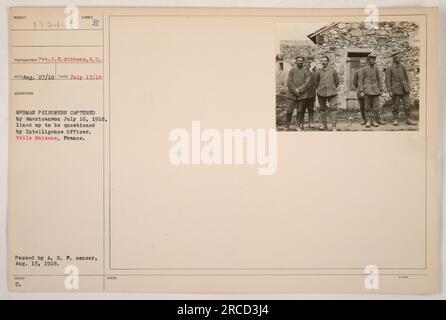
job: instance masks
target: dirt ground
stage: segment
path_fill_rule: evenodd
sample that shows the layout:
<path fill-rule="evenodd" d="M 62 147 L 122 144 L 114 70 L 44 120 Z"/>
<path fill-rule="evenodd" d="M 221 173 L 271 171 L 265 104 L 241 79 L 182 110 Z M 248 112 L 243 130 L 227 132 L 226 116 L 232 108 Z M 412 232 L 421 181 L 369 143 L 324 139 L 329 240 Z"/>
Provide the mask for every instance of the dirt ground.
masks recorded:
<path fill-rule="evenodd" d="M 393 126 L 393 116 L 391 107 L 381 107 L 380 112 L 381 118 L 386 124 L 375 127 L 366 128 L 365 125 L 361 125 L 362 120 L 359 110 L 340 110 L 337 114 L 337 127 L 338 131 L 417 131 L 420 125 L 409 125 L 405 124 L 405 115 L 401 112 L 399 116 L 399 126 Z M 284 105 L 278 105 L 276 108 L 276 121 L 277 131 L 285 131 L 286 127 L 286 110 Z M 321 131 L 317 128 L 321 125 L 320 114 L 316 108 L 314 119 L 313 129 L 308 129 L 308 113 L 305 114 L 305 120 L 304 131 Z M 296 118 L 295 111 L 291 122 L 290 131 L 296 131 Z M 419 113 L 417 109 L 411 112 L 411 119 L 418 122 Z M 327 119 L 328 129 L 330 132 L 332 128 L 331 123 L 331 118 L 329 113 L 327 113 Z"/>

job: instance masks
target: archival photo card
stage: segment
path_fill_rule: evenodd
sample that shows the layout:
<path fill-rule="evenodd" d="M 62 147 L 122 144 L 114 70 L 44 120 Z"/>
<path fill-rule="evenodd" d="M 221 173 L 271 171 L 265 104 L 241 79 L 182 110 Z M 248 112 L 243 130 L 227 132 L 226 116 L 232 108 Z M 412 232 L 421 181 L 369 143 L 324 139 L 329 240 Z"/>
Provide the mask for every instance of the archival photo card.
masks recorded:
<path fill-rule="evenodd" d="M 411 21 L 357 21 L 277 23 L 276 82 L 276 122 L 278 131 L 406 131 L 419 130 L 420 94 L 420 30 L 418 23 Z"/>

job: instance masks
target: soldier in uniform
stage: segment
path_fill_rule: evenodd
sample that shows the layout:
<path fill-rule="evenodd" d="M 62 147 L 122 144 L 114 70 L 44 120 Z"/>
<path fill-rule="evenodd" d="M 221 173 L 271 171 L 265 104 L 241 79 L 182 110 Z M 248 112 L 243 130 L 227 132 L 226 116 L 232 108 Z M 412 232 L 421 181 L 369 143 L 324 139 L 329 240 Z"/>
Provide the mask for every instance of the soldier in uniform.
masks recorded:
<path fill-rule="evenodd" d="M 308 85 L 310 81 L 310 75 L 308 70 L 304 66 L 304 58 L 301 56 L 296 56 L 296 66 L 290 70 L 287 81 L 287 85 L 288 89 L 286 94 L 287 98 L 286 125 L 286 130 L 289 131 L 293 113 L 294 109 L 297 109 L 297 130 L 302 132 L 303 128 L 303 110 L 307 95 L 306 93 Z"/>
<path fill-rule="evenodd" d="M 391 98 L 392 98 L 393 110 L 392 109 L 394 120 L 393 125 L 398 127 L 399 123 L 399 115 L 401 104 L 406 118 L 406 124 L 410 125 L 414 125 L 418 124 L 410 119 L 410 110 L 409 106 L 410 102 L 410 87 L 409 78 L 405 67 L 401 64 L 400 53 L 395 53 L 391 56 L 393 60 L 393 65 L 387 68 L 385 75 L 385 80 L 386 86 Z"/>
<path fill-rule="evenodd" d="M 365 101 L 365 108 L 367 120 L 366 127 L 377 127 L 380 125 L 374 120 L 379 119 L 378 109 L 379 107 L 379 98 L 382 93 L 382 88 L 381 81 L 378 68 L 375 66 L 376 60 L 376 56 L 371 54 L 367 58 L 367 66 L 361 69 L 358 75 L 358 83 L 359 93 L 361 97 L 364 97 Z"/>
<path fill-rule="evenodd" d="M 308 71 L 310 76 L 310 80 L 307 91 L 307 97 L 303 111 L 302 119 L 304 119 L 305 111 L 309 112 L 308 113 L 309 125 L 309 129 L 312 129 L 312 124 L 314 120 L 314 115 L 315 99 L 316 93 L 315 80 L 314 65 L 312 68 L 311 64 L 311 60 L 307 59 L 305 63 L 305 66 Z"/>
<path fill-rule="evenodd" d="M 317 97 L 321 112 L 321 116 L 322 126 L 319 128 L 322 130 L 327 130 L 327 111 L 331 111 L 332 126 L 332 130 L 336 132 L 337 112 L 338 105 L 337 94 L 337 88 L 339 85 L 339 79 L 338 75 L 336 71 L 333 67 L 329 66 L 329 58 L 325 56 L 321 58 L 322 68 L 318 70 L 315 74 L 315 85 L 317 89 Z"/>
<path fill-rule="evenodd" d="M 358 83 L 360 70 L 357 70 L 354 74 L 352 83 L 357 93 L 356 93 L 360 109 L 360 111 L 362 119 L 361 125 L 365 125 L 367 121 L 365 110 L 365 100 L 364 96 L 361 96 L 360 93 Z M 364 58 L 360 58 L 360 63 L 361 69 L 365 67 L 368 61 Z"/>

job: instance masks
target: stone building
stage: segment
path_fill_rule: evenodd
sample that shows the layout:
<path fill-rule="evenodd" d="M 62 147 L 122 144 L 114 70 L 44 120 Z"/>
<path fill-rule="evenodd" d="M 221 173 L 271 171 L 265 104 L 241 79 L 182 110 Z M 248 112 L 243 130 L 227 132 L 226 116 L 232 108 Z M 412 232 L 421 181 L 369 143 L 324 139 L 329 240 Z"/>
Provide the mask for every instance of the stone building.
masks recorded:
<path fill-rule="evenodd" d="M 340 85 L 338 89 L 339 102 L 343 108 L 354 109 L 359 108 L 352 82 L 354 72 L 360 68 L 359 60 L 371 53 L 377 54 L 376 66 L 380 69 L 384 86 L 385 69 L 392 64 L 391 54 L 396 51 L 401 52 L 402 63 L 406 68 L 408 72 L 412 89 L 411 99 L 417 106 L 419 99 L 419 47 L 418 26 L 415 22 L 379 22 L 377 29 L 367 29 L 365 23 L 350 22 L 346 23 L 341 22 L 333 23 L 318 30 L 307 36 L 316 46 L 316 62 L 323 56 L 328 56 L 332 64 L 336 69 L 340 78 Z M 381 103 L 388 101 L 389 96 L 386 89 L 381 98 Z"/>
<path fill-rule="evenodd" d="M 384 93 L 381 98 L 381 103 L 385 104 L 390 98 L 385 88 L 384 81 L 385 69 L 392 64 L 391 54 L 396 51 L 401 52 L 402 63 L 406 68 L 408 72 L 412 89 L 411 96 L 413 104 L 418 105 L 419 95 L 419 45 L 418 26 L 415 22 L 379 22 L 377 29 L 367 29 L 365 23 L 351 22 L 336 22 L 323 27 L 308 35 L 309 41 L 280 41 L 280 54 L 282 61 L 292 64 L 296 55 L 312 56 L 318 68 L 320 67 L 319 61 L 322 56 L 329 56 L 331 64 L 335 67 L 339 75 L 340 83 L 338 90 L 339 103 L 342 108 L 357 109 L 358 105 L 356 94 L 352 84 L 353 73 L 360 68 L 360 59 L 371 53 L 378 55 L 376 65 L 380 69 L 384 88 Z"/>

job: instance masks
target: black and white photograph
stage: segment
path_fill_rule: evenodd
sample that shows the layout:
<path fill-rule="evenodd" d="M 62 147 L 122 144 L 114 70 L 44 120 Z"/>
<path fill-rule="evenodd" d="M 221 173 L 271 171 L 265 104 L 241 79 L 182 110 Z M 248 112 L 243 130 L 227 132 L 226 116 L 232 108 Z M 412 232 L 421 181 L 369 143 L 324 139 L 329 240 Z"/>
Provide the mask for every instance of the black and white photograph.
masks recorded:
<path fill-rule="evenodd" d="M 277 23 L 276 29 L 276 126 L 278 131 L 417 131 L 420 107 L 419 91 L 420 87 L 420 50 L 419 27 L 415 22 L 405 21 L 389 21 L 372 23 L 362 22 L 297 22 Z"/>

